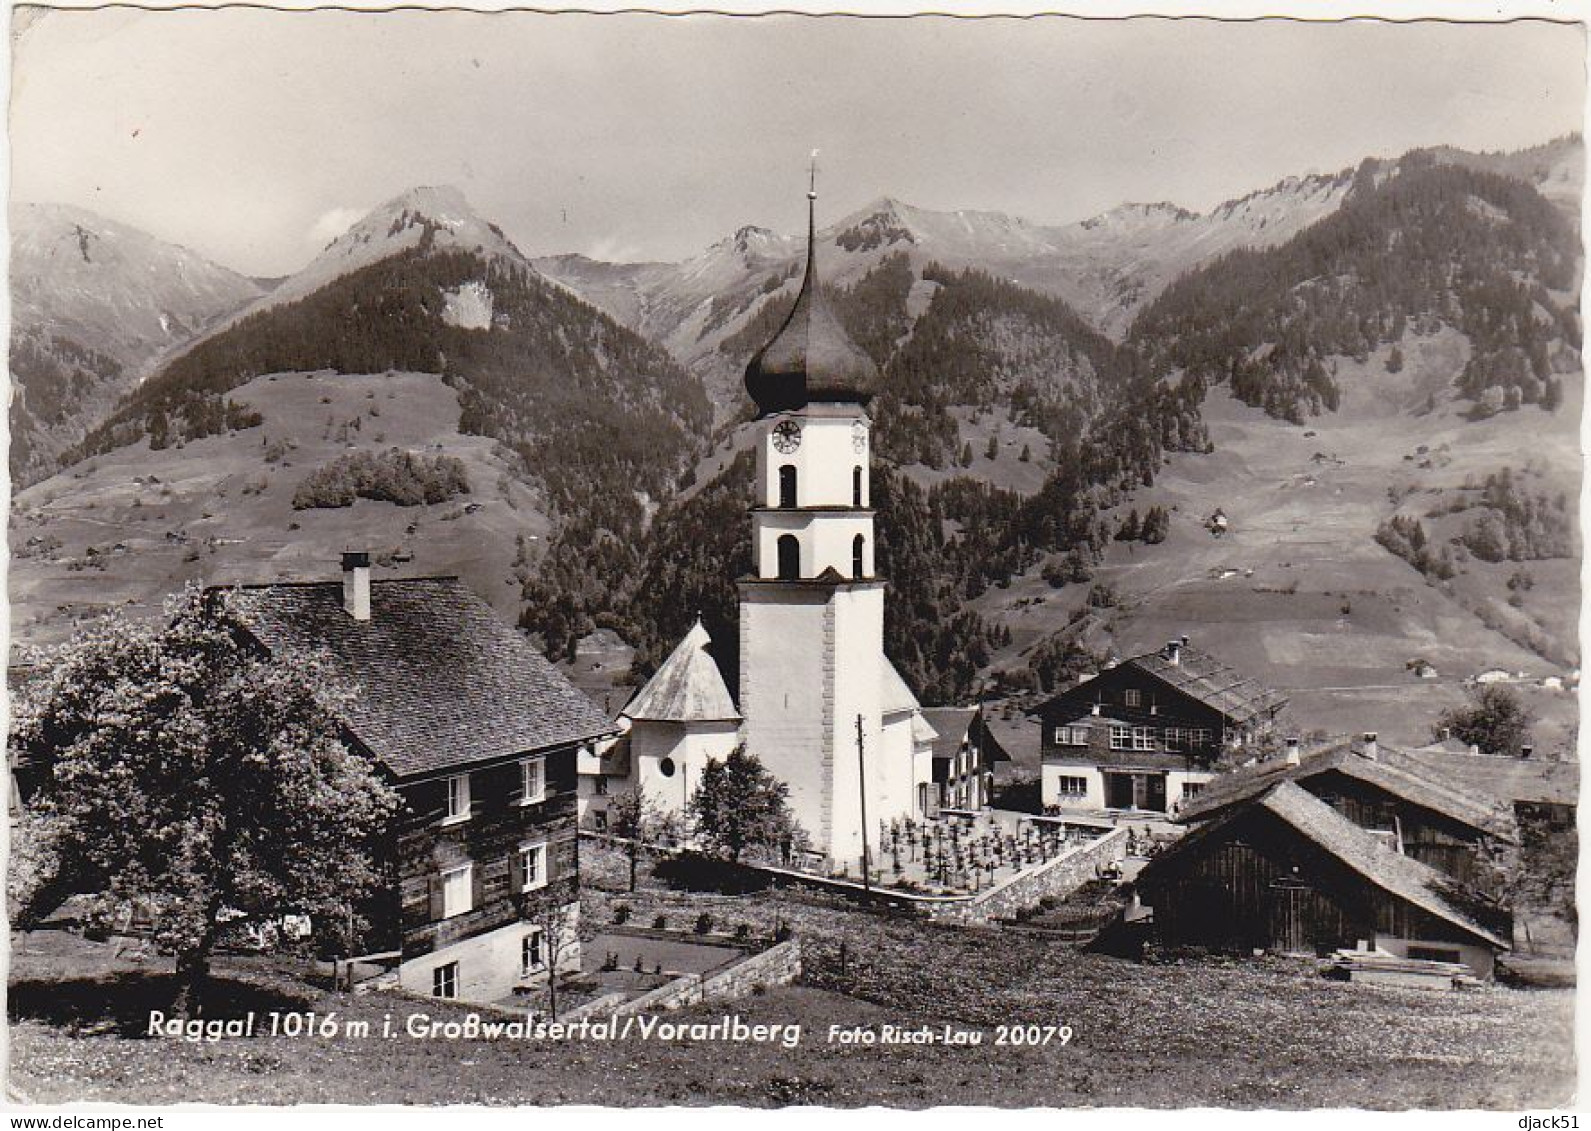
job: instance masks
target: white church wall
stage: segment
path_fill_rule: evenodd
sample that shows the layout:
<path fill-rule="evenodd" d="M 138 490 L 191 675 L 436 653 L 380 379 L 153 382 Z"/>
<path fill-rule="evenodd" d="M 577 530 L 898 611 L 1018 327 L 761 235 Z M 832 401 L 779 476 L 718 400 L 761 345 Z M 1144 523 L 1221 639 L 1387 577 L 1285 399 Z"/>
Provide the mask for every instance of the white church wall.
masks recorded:
<path fill-rule="evenodd" d="M 793 815 L 820 852 L 825 851 L 828 822 L 827 799 L 833 782 L 826 754 L 828 735 L 825 722 L 833 712 L 831 672 L 826 671 L 828 590 L 748 585 L 742 588 L 740 616 L 742 666 L 740 692 L 748 752 L 790 787 L 789 801 Z"/>

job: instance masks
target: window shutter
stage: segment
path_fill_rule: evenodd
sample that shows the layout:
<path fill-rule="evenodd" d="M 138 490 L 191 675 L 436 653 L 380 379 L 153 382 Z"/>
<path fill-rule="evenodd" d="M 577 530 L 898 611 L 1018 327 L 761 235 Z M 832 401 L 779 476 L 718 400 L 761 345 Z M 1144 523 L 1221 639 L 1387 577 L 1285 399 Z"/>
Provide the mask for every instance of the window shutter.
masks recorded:
<path fill-rule="evenodd" d="M 434 922 L 439 921 L 444 917 L 443 882 L 440 875 L 431 875 L 428 879 L 428 889 L 429 919 Z"/>
<path fill-rule="evenodd" d="M 471 909 L 480 909 L 484 904 L 484 868 L 477 864 L 470 871 L 472 890 Z"/>
<path fill-rule="evenodd" d="M 525 880 L 522 853 L 518 851 L 512 851 L 509 856 L 510 891 L 514 894 L 521 894 L 525 888 Z"/>

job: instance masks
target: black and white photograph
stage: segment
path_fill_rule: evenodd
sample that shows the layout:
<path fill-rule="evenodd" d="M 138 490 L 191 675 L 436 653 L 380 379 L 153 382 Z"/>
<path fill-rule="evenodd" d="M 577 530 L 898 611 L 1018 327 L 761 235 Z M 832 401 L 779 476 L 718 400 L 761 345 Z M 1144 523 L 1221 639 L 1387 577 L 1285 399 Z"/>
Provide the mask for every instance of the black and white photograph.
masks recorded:
<path fill-rule="evenodd" d="M 1568 12 L 1379 18 L 977 12 L 959 15 L 18 5 L 10 9 L 6 1109 L 146 1115 L 187 1105 L 548 1108 L 1103 1109 L 1282 1111 L 1466 1112 L 1528 1131 L 1575 1111 L 1586 24 Z"/>

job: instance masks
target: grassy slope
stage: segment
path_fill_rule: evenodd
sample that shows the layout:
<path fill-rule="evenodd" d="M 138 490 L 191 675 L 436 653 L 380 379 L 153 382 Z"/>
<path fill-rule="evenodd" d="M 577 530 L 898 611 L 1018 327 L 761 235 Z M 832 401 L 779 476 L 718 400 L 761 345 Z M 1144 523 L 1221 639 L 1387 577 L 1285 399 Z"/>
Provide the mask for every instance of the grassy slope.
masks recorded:
<path fill-rule="evenodd" d="M 752 1023 L 803 1024 L 801 1048 L 741 1044 L 435 1042 L 415 1040 L 230 1039 L 203 1045 L 74 1033 L 66 1002 L 103 1002 L 114 967 L 85 943 L 73 954 L 39 935 L 20 937 L 13 961 L 11 1080 L 35 1101 L 490 1103 L 933 1105 L 1536 1108 L 1565 1099 L 1573 1087 L 1572 992 L 1489 988 L 1461 995 L 1325 982 L 1308 962 L 1209 959 L 1154 966 L 1085 953 L 1038 938 L 945 928 L 767 893 L 732 899 L 706 897 L 717 920 L 768 929 L 779 919 L 795 927 L 807 968 L 802 985 L 670 1015 L 671 1021 L 716 1020 L 729 1011 Z M 978 1048 L 849 1047 L 826 1043 L 829 1025 L 946 1025 L 983 1030 Z M 341 1018 L 457 1017 L 465 1009 L 381 993 L 356 997 L 324 993 L 277 977 L 268 982 L 302 996 L 298 1009 L 336 1010 Z M 704 906 L 702 896 L 654 890 L 622 897 L 587 889 L 589 922 L 607 922 L 620 897 L 646 922 L 659 910 L 685 922 Z M 1070 1025 L 1076 1035 L 1066 1047 L 995 1047 L 994 1026 L 1013 1022 Z"/>
<path fill-rule="evenodd" d="M 456 393 L 430 374 L 322 375 L 258 377 L 232 395 L 265 413 L 264 426 L 154 452 L 143 443 L 95 457 L 23 492 L 15 500 L 10 532 L 14 556 L 10 578 L 13 633 L 20 642 L 48 642 L 66 635 L 73 619 L 111 605 L 129 604 L 135 613 L 156 613 L 163 597 L 189 580 L 213 583 L 334 579 L 343 548 L 411 548 L 414 561 L 376 572 L 376 577 L 456 572 L 511 620 L 518 615 L 519 589 L 511 580 L 516 534 L 544 537 L 548 526 L 540 498 L 513 475 L 489 438 L 459 435 Z M 419 451 L 436 445 L 465 462 L 473 493 L 444 504 L 411 508 L 361 499 L 346 509 L 292 510 L 292 493 L 308 472 L 356 446 L 374 451 L 393 445 Z M 107 552 L 119 541 L 127 550 L 110 554 L 106 570 L 69 568 L 91 546 Z M 53 559 L 27 555 L 27 540 L 36 536 L 61 540 Z M 328 416 L 336 425 L 359 417 L 362 425 L 347 444 L 326 429 Z M 278 463 L 267 463 L 264 442 L 288 441 L 298 445 Z M 167 531 L 187 533 L 187 545 L 167 540 Z M 459 512 L 472 501 L 482 505 L 473 515 Z"/>
<path fill-rule="evenodd" d="M 1127 656 L 1184 633 L 1249 674 L 1290 690 L 1298 724 L 1335 732 L 1377 730 L 1392 741 L 1426 740 L 1430 723 L 1441 710 L 1462 700 L 1461 680 L 1494 665 L 1541 676 L 1561 668 L 1484 625 L 1471 610 L 1484 604 L 1507 613 L 1505 581 L 1518 565 L 1466 561 L 1449 597 L 1373 541 L 1374 529 L 1395 510 L 1388 487 L 1436 498 L 1467 479 L 1531 461 L 1544 472 L 1532 487 L 1578 496 L 1578 388 L 1555 416 L 1533 408 L 1478 423 L 1464 421 L 1447 388 L 1447 377 L 1462 364 L 1463 338 L 1446 332 L 1429 339 L 1405 341 L 1406 369 L 1395 377 L 1385 372 L 1383 354 L 1372 355 L 1363 366 L 1340 360 L 1339 377 L 1347 393 L 1342 411 L 1295 426 L 1268 417 L 1215 389 L 1204 407 L 1216 453 L 1173 456 L 1153 489 L 1138 492 L 1137 509 L 1157 503 L 1174 508 L 1171 537 L 1159 547 L 1113 545 L 1099 574 L 1126 598 L 1089 642 Z M 1059 628 L 1082 602 L 1086 585 L 1053 590 L 1033 573 L 980 598 L 976 607 L 1012 626 L 1013 646 L 995 658 L 995 667 L 1010 666 L 1038 638 Z M 1527 563 L 1537 582 L 1525 606 L 1572 648 L 1579 600 L 1575 561 Z M 1536 736 L 1545 749 L 1573 740 L 1573 697 L 1526 688 L 1528 701 L 1545 719 Z M 1212 539 L 1200 524 L 1216 507 L 1224 508 L 1233 525 L 1225 539 Z M 1437 666 L 1441 679 L 1421 682 L 1405 673 L 1405 660 L 1421 655 Z M 1423 443 L 1435 454 L 1428 469 L 1413 455 Z M 1437 411 L 1422 413 L 1429 393 L 1436 393 Z"/>

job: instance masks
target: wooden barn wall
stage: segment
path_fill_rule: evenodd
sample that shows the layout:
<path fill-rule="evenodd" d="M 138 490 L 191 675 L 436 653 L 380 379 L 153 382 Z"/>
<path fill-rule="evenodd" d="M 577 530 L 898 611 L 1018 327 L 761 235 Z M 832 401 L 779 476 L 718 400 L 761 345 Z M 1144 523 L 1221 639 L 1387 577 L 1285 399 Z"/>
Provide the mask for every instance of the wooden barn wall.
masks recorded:
<path fill-rule="evenodd" d="M 1338 773 L 1325 773 L 1303 780 L 1300 784 L 1361 828 L 1390 830 L 1401 826 L 1404 854 L 1477 889 L 1496 893 L 1500 882 L 1495 869 L 1486 864 L 1481 834 L 1459 822 L 1395 796 L 1375 786 Z"/>
<path fill-rule="evenodd" d="M 1372 938 L 1375 933 L 1440 942 L 1474 941 L 1456 928 L 1379 889 L 1272 817 L 1257 812 L 1208 837 L 1177 860 L 1170 860 L 1142 885 L 1143 900 L 1153 907 L 1156 934 L 1167 945 L 1197 945 L 1223 950 L 1271 949 L 1278 943 L 1280 902 L 1296 899 L 1313 949 L 1320 954 Z M 1309 890 L 1301 895 L 1283 894 L 1279 885 L 1302 884 Z"/>

